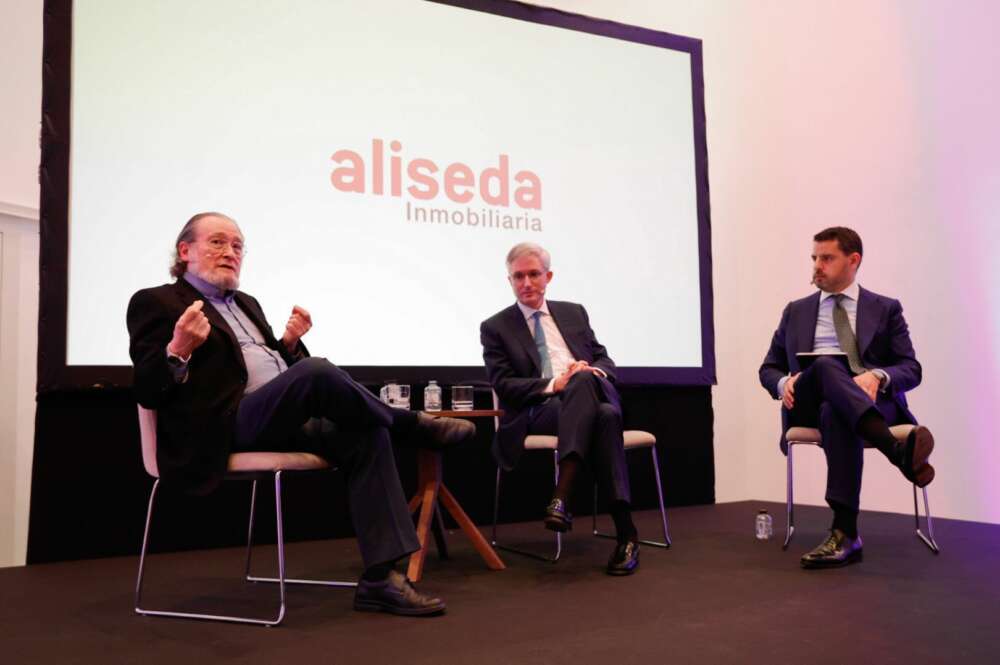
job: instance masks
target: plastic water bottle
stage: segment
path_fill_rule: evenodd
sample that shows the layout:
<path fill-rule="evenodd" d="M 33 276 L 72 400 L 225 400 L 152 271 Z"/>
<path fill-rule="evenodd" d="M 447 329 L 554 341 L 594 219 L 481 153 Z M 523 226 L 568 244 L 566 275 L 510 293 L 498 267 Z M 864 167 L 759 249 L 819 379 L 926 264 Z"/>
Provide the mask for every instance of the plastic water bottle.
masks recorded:
<path fill-rule="evenodd" d="M 442 407 L 442 390 L 435 380 L 430 380 L 424 391 L 424 411 L 441 411 Z"/>
<path fill-rule="evenodd" d="M 760 509 L 755 520 L 755 535 L 757 540 L 769 540 L 773 534 L 773 521 L 771 516 L 766 509 Z"/>

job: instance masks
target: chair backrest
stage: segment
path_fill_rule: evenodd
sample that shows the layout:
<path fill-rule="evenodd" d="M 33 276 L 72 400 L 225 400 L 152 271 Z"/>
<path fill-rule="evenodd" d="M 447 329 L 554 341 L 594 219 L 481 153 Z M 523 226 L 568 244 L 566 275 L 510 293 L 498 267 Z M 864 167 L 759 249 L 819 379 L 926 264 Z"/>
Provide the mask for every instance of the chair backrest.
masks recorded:
<path fill-rule="evenodd" d="M 157 412 L 137 405 L 142 455 L 145 469 L 152 477 L 159 478 L 156 456 L 157 440 L 156 430 L 157 420 Z"/>
<path fill-rule="evenodd" d="M 494 388 L 491 392 L 492 392 L 493 407 L 494 411 L 499 409 L 499 403 L 498 396 Z M 499 417 L 494 415 L 494 431 L 499 431 Z"/>

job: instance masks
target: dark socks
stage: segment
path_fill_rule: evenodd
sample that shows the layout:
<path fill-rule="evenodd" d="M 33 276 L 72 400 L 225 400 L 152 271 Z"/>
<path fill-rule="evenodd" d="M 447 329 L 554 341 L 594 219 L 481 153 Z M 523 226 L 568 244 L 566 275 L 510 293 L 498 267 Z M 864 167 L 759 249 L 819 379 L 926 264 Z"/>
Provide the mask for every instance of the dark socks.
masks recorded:
<path fill-rule="evenodd" d="M 876 409 L 872 408 L 859 419 L 856 429 L 857 434 L 863 439 L 871 443 L 877 448 L 895 465 L 900 465 L 901 457 L 896 439 L 892 434 L 884 418 Z"/>
<path fill-rule="evenodd" d="M 836 502 L 829 502 L 834 512 L 834 517 L 831 529 L 839 529 L 852 538 L 856 538 L 858 534 L 857 523 L 858 511 L 852 509 Z"/>
<path fill-rule="evenodd" d="M 393 419 L 391 429 L 393 433 L 407 435 L 413 433 L 416 428 L 418 420 L 418 412 L 402 409 L 392 409 L 393 413 Z"/>
<path fill-rule="evenodd" d="M 369 582 L 377 582 L 385 580 L 389 575 L 390 571 L 394 568 L 394 562 L 388 562 L 386 563 L 376 564 L 366 569 L 362 575 L 362 579 Z"/>
<path fill-rule="evenodd" d="M 552 497 L 567 502 L 571 494 L 575 479 L 582 467 L 582 460 L 578 455 L 571 453 L 562 459 L 559 463 L 559 479 Z"/>
<path fill-rule="evenodd" d="M 616 539 L 618 543 L 625 543 L 633 540 L 637 540 L 637 530 L 632 520 L 630 507 L 629 503 L 622 501 L 613 501 L 610 507 L 609 511 L 614 522 L 616 530 Z"/>

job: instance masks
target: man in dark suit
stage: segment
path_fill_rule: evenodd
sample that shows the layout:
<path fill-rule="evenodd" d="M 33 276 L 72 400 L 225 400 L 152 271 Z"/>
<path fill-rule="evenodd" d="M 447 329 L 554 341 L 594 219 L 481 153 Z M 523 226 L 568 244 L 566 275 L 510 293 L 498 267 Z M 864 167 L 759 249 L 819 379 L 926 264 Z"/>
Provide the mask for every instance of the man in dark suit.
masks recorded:
<path fill-rule="evenodd" d="M 616 367 L 603 345 L 598 342 L 582 305 L 545 300 L 546 288 L 553 276 L 548 252 L 538 245 L 523 242 L 510 250 L 506 262 L 509 280 L 518 302 L 481 323 L 481 339 L 488 376 L 504 411 L 493 445 L 493 454 L 504 469 L 511 470 L 521 454 L 527 434 L 558 435 L 559 479 L 545 516 L 545 527 L 562 533 L 572 527 L 572 517 L 566 505 L 578 473 L 585 462 L 591 465 L 611 496 L 610 511 L 616 525 L 617 544 L 606 569 L 612 575 L 629 575 L 636 570 L 639 560 L 638 534 L 631 518 L 629 481 L 624 451 L 622 416 L 619 395 L 614 385 Z"/>
<path fill-rule="evenodd" d="M 206 494 L 219 484 L 231 452 L 262 450 L 307 450 L 326 456 L 346 472 L 352 517 L 365 569 L 355 595 L 355 608 L 407 615 L 439 614 L 446 608 L 442 600 L 417 593 L 407 579 L 394 569 L 395 563 L 419 547 L 394 462 L 389 434 L 439 447 L 467 438 L 475 432 L 470 422 L 435 418 L 387 407 L 340 369 L 323 358 L 311 358 L 300 339 L 313 325 L 308 311 L 295 306 L 280 340 L 276 339 L 257 300 L 238 290 L 245 238 L 233 219 L 219 213 L 201 213 L 191 218 L 178 235 L 172 283 L 136 292 L 128 305 L 127 318 L 136 397 L 144 407 L 157 410 L 157 460 L 163 481 L 186 491 Z"/>
<path fill-rule="evenodd" d="M 813 282 L 821 291 L 787 304 L 759 373 L 761 383 L 782 405 L 783 432 L 792 426 L 819 427 L 828 467 L 826 500 L 835 514 L 829 537 L 800 560 L 804 568 L 821 568 L 845 565 L 862 559 L 862 543 L 857 528 L 865 440 L 872 443 L 912 482 L 921 488 L 932 482 L 935 472 L 928 460 L 935 442 L 927 427 L 917 426 L 904 443 L 897 442 L 889 430 L 890 424 L 917 423 L 907 406 L 905 393 L 921 382 L 921 367 L 916 358 L 899 301 L 862 289 L 855 280 L 864 253 L 860 236 L 846 227 L 832 227 L 814 235 Z M 802 371 L 796 352 L 845 353 L 841 356 L 821 355 Z M 788 452 L 782 435 L 782 451 Z"/>

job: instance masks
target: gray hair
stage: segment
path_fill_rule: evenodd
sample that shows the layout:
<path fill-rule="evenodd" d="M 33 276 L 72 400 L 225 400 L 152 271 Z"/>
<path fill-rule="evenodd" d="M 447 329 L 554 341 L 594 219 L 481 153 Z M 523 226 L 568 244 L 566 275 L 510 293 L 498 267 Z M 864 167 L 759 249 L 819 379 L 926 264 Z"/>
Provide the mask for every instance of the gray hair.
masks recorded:
<path fill-rule="evenodd" d="M 518 259 L 524 256 L 532 255 L 537 257 L 541 263 L 543 268 L 546 272 L 550 270 L 551 264 L 551 258 L 549 252 L 539 245 L 534 243 L 526 242 L 518 244 L 511 248 L 506 257 L 506 265 L 509 271 L 511 265 Z"/>
<path fill-rule="evenodd" d="M 224 219 L 236 224 L 235 220 L 228 216 L 222 213 L 209 211 L 196 214 L 189 219 L 183 227 L 177 237 L 174 250 L 173 263 L 170 269 L 171 276 L 175 278 L 180 278 L 187 270 L 187 262 L 180 259 L 179 254 L 179 246 L 181 242 L 192 243 L 195 238 L 198 222 L 209 217 L 216 217 Z"/>

